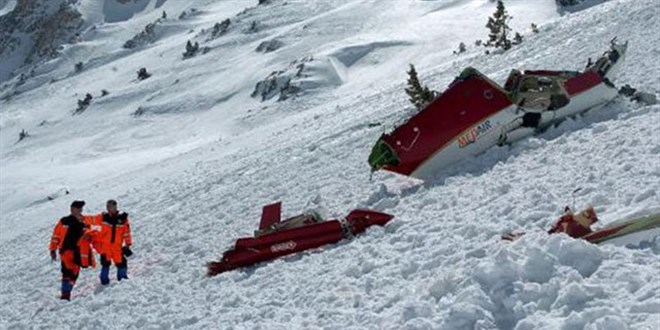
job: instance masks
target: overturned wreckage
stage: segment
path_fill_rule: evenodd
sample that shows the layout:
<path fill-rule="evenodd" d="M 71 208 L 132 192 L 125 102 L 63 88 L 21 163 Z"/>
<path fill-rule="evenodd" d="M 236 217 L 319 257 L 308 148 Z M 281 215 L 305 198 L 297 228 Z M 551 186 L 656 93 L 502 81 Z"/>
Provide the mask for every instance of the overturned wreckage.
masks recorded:
<path fill-rule="evenodd" d="M 612 82 L 625 57 L 628 43 L 618 44 L 613 40 L 610 49 L 593 64 L 590 60 L 584 72 L 539 70 L 521 72 L 517 70 L 512 71 L 503 88 L 473 68 L 467 68 L 454 80 L 444 92 L 414 116 L 388 134 L 382 135 L 373 148 L 368 160 L 373 172 L 382 169 L 422 179 L 430 178 L 438 171 L 457 161 L 479 154 L 493 146 L 512 142 L 540 131 L 568 117 L 606 104 L 617 96 L 617 90 Z"/>
<path fill-rule="evenodd" d="M 650 215 L 623 221 L 616 221 L 596 230 L 592 230 L 591 226 L 599 220 L 593 207 L 590 207 L 575 215 L 567 205 L 564 214 L 548 232 L 548 234 L 564 233 L 571 237 L 581 239 L 591 243 L 598 244 L 606 242 L 626 236 L 649 233 L 652 235 L 660 230 L 660 214 Z M 502 240 L 513 241 L 525 235 L 525 232 L 512 232 L 501 235 Z"/>
<path fill-rule="evenodd" d="M 210 262 L 207 266 L 207 276 L 214 276 L 220 273 L 302 251 L 337 242 L 345 238 L 350 238 L 365 231 L 369 227 L 375 225 L 383 226 L 394 217 L 388 214 L 366 209 L 359 209 L 351 211 L 344 219 L 333 219 L 325 220 L 316 212 L 309 212 L 284 220 L 280 222 L 281 202 L 264 206 L 259 228 L 253 237 L 238 238 L 234 248 L 224 252 L 220 262 Z"/>

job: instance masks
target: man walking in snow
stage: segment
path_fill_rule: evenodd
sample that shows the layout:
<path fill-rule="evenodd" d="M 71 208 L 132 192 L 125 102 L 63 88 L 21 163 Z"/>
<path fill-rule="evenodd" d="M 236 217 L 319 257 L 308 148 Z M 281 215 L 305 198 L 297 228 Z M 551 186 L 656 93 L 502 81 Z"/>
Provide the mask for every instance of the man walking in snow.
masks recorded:
<path fill-rule="evenodd" d="M 127 272 L 127 262 L 126 257 L 132 254 L 130 247 L 132 243 L 132 238 L 129 219 L 127 213 L 118 211 L 117 202 L 111 199 L 107 201 L 106 207 L 107 211 L 96 216 L 97 218 L 96 222 L 101 224 L 101 236 L 100 234 L 101 247 L 99 253 L 101 253 L 101 269 L 100 278 L 101 284 L 106 285 L 110 282 L 109 276 L 110 266 L 113 262 L 117 268 L 117 280 L 128 279 Z"/>
<path fill-rule="evenodd" d="M 66 300 L 70 300 L 71 292 L 78 277 L 81 265 L 85 268 L 90 265 L 94 266 L 94 257 L 89 246 L 92 240 L 87 219 L 82 214 L 83 207 L 86 202 L 77 200 L 72 203 L 70 207 L 70 215 L 60 219 L 54 229 L 49 246 L 51 260 L 55 261 L 57 257 L 56 249 L 60 252 L 62 280 L 61 285 L 61 295 L 60 299 Z M 85 236 L 89 239 L 80 240 Z"/>

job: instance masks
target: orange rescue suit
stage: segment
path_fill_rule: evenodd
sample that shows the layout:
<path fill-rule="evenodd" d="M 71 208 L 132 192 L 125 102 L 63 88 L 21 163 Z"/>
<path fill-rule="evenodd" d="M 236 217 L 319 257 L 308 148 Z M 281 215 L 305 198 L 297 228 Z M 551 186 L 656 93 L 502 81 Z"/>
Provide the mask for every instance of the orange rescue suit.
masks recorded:
<path fill-rule="evenodd" d="M 64 218 L 59 221 L 54 229 L 49 246 L 49 250 L 52 251 L 59 249 L 62 261 L 69 266 L 77 265 L 85 268 L 89 266 L 96 267 L 95 258 L 93 253 L 92 246 L 96 248 L 100 245 L 100 230 L 94 230 L 101 227 L 97 226 L 93 226 L 94 217 L 88 216 L 83 216 L 83 221 L 81 224 L 74 218 L 70 216 Z M 75 232 L 68 233 L 71 226 Z M 80 254 L 78 256 L 74 255 L 76 251 Z"/>
<path fill-rule="evenodd" d="M 49 246 L 49 250 L 53 252 L 59 249 L 61 262 L 62 282 L 62 295 L 63 299 L 69 299 L 70 292 L 76 281 L 81 267 L 85 268 L 90 266 L 95 267 L 95 260 L 91 246 L 100 234 L 100 232 L 91 230 L 89 224 L 92 219 L 88 217 L 83 217 L 83 222 L 73 216 L 69 215 L 60 219 L 54 229 Z"/>
<path fill-rule="evenodd" d="M 132 245 L 132 238 L 128 214 L 124 212 L 119 212 L 113 215 L 107 212 L 103 212 L 95 217 L 95 222 L 100 224 L 101 229 L 99 238 L 101 246 L 101 250 L 96 250 L 101 254 L 105 255 L 108 260 L 112 260 L 116 264 L 122 263 L 123 255 L 122 248 L 124 244 L 128 246 Z"/>
<path fill-rule="evenodd" d="M 78 243 L 78 246 L 80 254 L 80 267 L 86 268 L 90 266 L 94 269 L 96 265 L 95 258 L 93 253 L 92 246 L 97 246 L 100 235 L 99 231 L 88 229 L 84 233 Z"/>

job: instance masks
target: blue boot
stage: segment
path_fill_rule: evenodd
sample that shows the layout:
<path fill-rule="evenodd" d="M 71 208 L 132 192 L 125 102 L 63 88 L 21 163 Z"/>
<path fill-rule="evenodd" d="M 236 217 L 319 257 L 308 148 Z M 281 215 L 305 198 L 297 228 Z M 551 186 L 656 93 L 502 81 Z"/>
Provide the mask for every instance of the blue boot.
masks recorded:
<path fill-rule="evenodd" d="M 109 278 L 109 266 L 104 266 L 101 268 L 100 277 L 100 281 L 102 285 L 108 285 L 110 281 Z"/>
<path fill-rule="evenodd" d="M 128 279 L 127 272 L 127 267 L 118 267 L 117 270 L 117 280 L 120 281 L 123 279 Z"/>
<path fill-rule="evenodd" d="M 69 280 L 65 280 L 63 279 L 61 283 L 61 295 L 60 299 L 70 301 L 70 297 L 73 286 Z"/>

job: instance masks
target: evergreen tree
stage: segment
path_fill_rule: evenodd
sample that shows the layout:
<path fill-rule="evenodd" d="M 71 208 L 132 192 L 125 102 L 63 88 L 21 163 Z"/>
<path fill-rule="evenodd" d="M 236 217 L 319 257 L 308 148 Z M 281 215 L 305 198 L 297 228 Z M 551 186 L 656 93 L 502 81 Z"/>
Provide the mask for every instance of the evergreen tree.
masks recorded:
<path fill-rule="evenodd" d="M 493 16 L 488 18 L 488 22 L 486 26 L 490 31 L 489 35 L 489 39 L 485 44 L 486 47 L 502 48 L 504 50 L 510 49 L 512 44 L 508 37 L 512 29 L 508 26 L 508 22 L 514 17 L 509 16 L 502 1 L 498 0 L 497 3 L 497 8 Z"/>
<path fill-rule="evenodd" d="M 458 54 L 462 53 L 466 51 L 466 45 L 462 42 L 461 42 L 458 47 L 458 49 L 457 51 L 453 51 L 454 54 Z"/>
<path fill-rule="evenodd" d="M 252 22 L 249 29 L 248 28 L 248 33 L 254 33 L 259 31 L 259 26 L 257 22 L 258 21 L 252 21 Z"/>
<path fill-rule="evenodd" d="M 426 106 L 430 102 L 434 99 L 433 92 L 426 86 L 422 86 L 418 78 L 417 73 L 413 65 L 410 63 L 410 70 L 407 72 L 409 76 L 407 81 L 408 87 L 404 89 L 406 93 L 409 97 L 410 102 L 418 109 L 420 110 Z"/>
<path fill-rule="evenodd" d="M 521 35 L 517 32 L 516 32 L 513 40 L 513 44 L 517 45 L 522 43 L 523 39 L 522 35 Z"/>
<path fill-rule="evenodd" d="M 30 136 L 28 132 L 24 129 L 21 129 L 23 130 L 19 133 L 19 137 L 18 142 L 19 142 L 26 138 Z"/>
<path fill-rule="evenodd" d="M 90 93 L 86 93 L 84 100 L 78 99 L 77 104 L 78 102 L 78 108 L 74 111 L 74 115 L 84 112 L 86 109 L 90 104 L 93 98 L 93 97 Z"/>
<path fill-rule="evenodd" d="M 211 35 L 212 38 L 216 38 L 226 33 L 231 23 L 230 19 L 226 19 L 221 22 L 214 25 L 212 30 Z"/>
<path fill-rule="evenodd" d="M 149 73 L 148 73 L 146 68 L 143 67 L 139 69 L 137 73 L 138 79 L 139 80 L 143 80 L 148 78 L 152 75 Z"/>
<path fill-rule="evenodd" d="M 199 49 L 199 45 L 197 41 L 193 44 L 190 40 L 188 40 L 185 48 L 186 50 L 183 54 L 183 58 L 186 59 L 192 57 L 196 55 Z"/>

